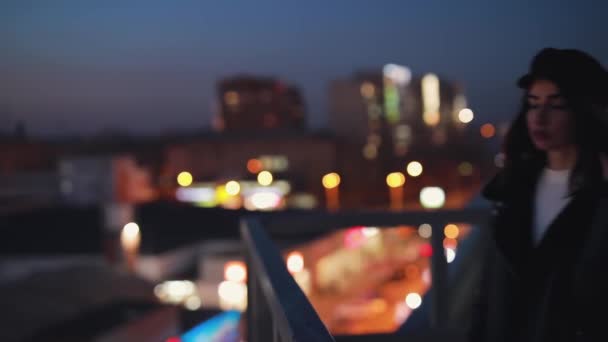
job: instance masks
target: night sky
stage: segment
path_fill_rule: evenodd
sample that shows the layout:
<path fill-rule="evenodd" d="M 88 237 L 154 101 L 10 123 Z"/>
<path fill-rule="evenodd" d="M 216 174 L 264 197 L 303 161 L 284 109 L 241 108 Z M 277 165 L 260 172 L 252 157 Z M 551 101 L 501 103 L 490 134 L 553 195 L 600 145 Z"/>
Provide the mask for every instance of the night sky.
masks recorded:
<path fill-rule="evenodd" d="M 301 1 L 209 0 L 185 1 L 178 0 L 106 1 L 68 0 L 1 0 L 0 5 L 0 131 L 8 132 L 17 120 L 24 120 L 30 133 L 38 135 L 87 134 L 118 129 L 137 134 L 151 134 L 208 127 L 214 107 L 215 83 L 218 78 L 243 73 L 275 76 L 300 87 L 308 104 L 310 127 L 324 128 L 327 121 L 327 88 L 329 80 L 350 76 L 355 70 L 377 68 L 387 63 L 407 64 L 418 75 L 430 71 L 464 84 L 471 108 L 476 112 L 476 123 L 508 120 L 517 106 L 519 91 L 514 84 L 516 78 L 525 71 L 533 54 L 544 46 L 580 48 L 590 52 L 604 64 L 608 65 L 608 1 L 506 0 L 502 1 L 316 0 Z"/>

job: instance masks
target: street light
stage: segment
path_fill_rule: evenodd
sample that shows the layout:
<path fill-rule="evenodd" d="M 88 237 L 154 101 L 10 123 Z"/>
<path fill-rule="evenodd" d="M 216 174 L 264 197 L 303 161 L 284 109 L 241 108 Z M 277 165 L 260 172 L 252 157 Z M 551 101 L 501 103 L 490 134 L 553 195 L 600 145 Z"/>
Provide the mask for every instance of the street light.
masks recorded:
<path fill-rule="evenodd" d="M 417 177 L 421 175 L 423 171 L 423 167 L 421 163 L 417 161 L 413 161 L 409 163 L 408 164 L 406 168 L 408 175 L 412 177 Z"/>
<path fill-rule="evenodd" d="M 232 196 L 235 196 L 239 194 L 241 190 L 241 188 L 240 184 L 236 181 L 233 180 L 226 183 L 225 188 L 227 193 Z"/>
<path fill-rule="evenodd" d="M 273 174 L 268 171 L 263 171 L 258 174 L 257 179 L 258 183 L 263 186 L 269 186 L 273 181 Z"/>
<path fill-rule="evenodd" d="M 186 171 L 185 171 L 178 173 L 177 180 L 178 184 L 183 187 L 187 187 L 191 185 L 193 182 L 193 177 L 191 173 Z"/>
<path fill-rule="evenodd" d="M 387 175 L 386 182 L 389 188 L 390 194 L 390 205 L 391 209 L 395 210 L 399 210 L 403 208 L 403 201 L 404 195 L 403 190 L 403 186 L 405 183 L 405 176 L 400 172 L 394 172 Z"/>
<path fill-rule="evenodd" d="M 333 172 L 323 176 L 322 180 L 322 184 L 325 190 L 327 209 L 331 211 L 335 211 L 335 210 L 339 209 L 339 186 L 341 181 L 340 177 L 337 173 Z"/>

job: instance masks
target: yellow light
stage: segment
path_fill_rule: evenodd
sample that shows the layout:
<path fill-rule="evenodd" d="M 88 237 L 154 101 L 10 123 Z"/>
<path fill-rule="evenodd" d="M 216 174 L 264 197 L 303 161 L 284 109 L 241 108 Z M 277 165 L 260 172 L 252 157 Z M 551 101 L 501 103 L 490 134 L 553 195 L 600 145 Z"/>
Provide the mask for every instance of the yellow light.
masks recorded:
<path fill-rule="evenodd" d="M 230 181 L 226 183 L 225 188 L 227 193 L 232 196 L 235 196 L 239 194 L 241 189 L 240 184 L 236 181 Z"/>
<path fill-rule="evenodd" d="M 323 186 L 327 189 L 331 189 L 337 187 L 340 183 L 340 177 L 337 173 L 333 172 L 335 173 L 330 173 L 323 176 L 322 181 Z"/>
<path fill-rule="evenodd" d="M 461 176 L 469 176 L 471 175 L 473 171 L 473 167 L 471 163 L 465 162 L 459 163 L 458 170 Z"/>
<path fill-rule="evenodd" d="M 482 125 L 480 129 L 480 134 L 481 132 L 482 137 L 487 138 L 492 138 L 495 134 L 495 130 L 496 132 L 494 125 L 493 125 L 489 123 L 485 123 L 487 124 Z"/>
<path fill-rule="evenodd" d="M 247 273 L 245 263 L 238 261 L 232 261 L 225 264 L 224 269 L 224 276 L 225 280 L 229 281 L 238 282 L 245 282 L 247 277 Z"/>
<path fill-rule="evenodd" d="M 387 175 L 386 180 L 387 185 L 392 188 L 397 188 L 403 186 L 405 182 L 405 176 L 400 172 L 394 172 Z"/>
<path fill-rule="evenodd" d="M 423 169 L 422 164 L 416 161 L 409 162 L 406 169 L 408 174 L 409 175 L 413 177 L 417 177 L 421 175 L 423 171 Z"/>
<path fill-rule="evenodd" d="M 232 106 L 234 106 L 238 105 L 240 98 L 239 100 L 239 95 L 237 92 L 233 91 L 229 91 L 225 93 L 224 98 L 225 102 L 229 105 Z"/>
<path fill-rule="evenodd" d="M 445 202 L 445 194 L 444 190 L 439 187 L 426 187 L 421 190 L 420 195 L 420 201 L 423 207 L 435 209 L 443 206 Z"/>
<path fill-rule="evenodd" d="M 192 174 L 186 171 L 182 171 L 184 172 L 179 173 L 177 177 L 177 181 L 180 186 L 185 187 L 189 186 L 191 185 L 193 181 L 193 177 Z"/>
<path fill-rule="evenodd" d="M 421 296 L 417 293 L 409 293 L 406 297 L 405 301 L 407 306 L 412 309 L 417 309 L 422 304 L 422 300 Z"/>
<path fill-rule="evenodd" d="M 463 108 L 465 109 L 460 110 L 458 116 L 459 121 L 463 123 L 469 123 L 473 120 L 474 116 L 474 114 L 472 110 L 468 108 Z"/>
<path fill-rule="evenodd" d="M 453 224 L 448 224 L 444 229 L 444 233 L 446 237 L 451 239 L 455 239 L 458 237 L 459 233 L 459 229 L 457 225 Z"/>
<path fill-rule="evenodd" d="M 258 183 L 263 186 L 267 186 L 273 183 L 273 175 L 268 171 L 263 171 L 258 174 L 257 179 Z"/>
<path fill-rule="evenodd" d="M 294 251 L 289 254 L 287 260 L 287 267 L 289 272 L 293 274 L 296 273 L 301 272 L 304 268 L 304 261 L 303 256 L 300 252 Z"/>
<path fill-rule="evenodd" d="M 375 92 L 375 88 L 373 84 L 369 82 L 364 82 L 361 86 L 360 90 L 363 97 L 368 98 L 370 98 L 374 96 Z"/>

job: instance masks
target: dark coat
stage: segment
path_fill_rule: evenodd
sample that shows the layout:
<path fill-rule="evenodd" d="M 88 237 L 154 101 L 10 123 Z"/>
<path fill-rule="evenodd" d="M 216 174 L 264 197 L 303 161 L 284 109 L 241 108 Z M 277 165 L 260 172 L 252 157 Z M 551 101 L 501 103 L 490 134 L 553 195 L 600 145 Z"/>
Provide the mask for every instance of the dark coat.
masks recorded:
<path fill-rule="evenodd" d="M 605 185 L 583 189 L 574 194 L 569 203 L 553 221 L 539 244 L 535 247 L 532 242 L 533 207 L 535 186 L 540 172 L 535 172 L 528 177 L 523 177 L 515 184 L 504 184 L 504 175 L 500 174 L 484 188 L 484 195 L 495 203 L 495 214 L 490 243 L 487 251 L 474 312 L 471 340 L 492 342 L 509 341 L 608 341 L 608 320 L 604 318 L 608 309 L 608 197 Z"/>

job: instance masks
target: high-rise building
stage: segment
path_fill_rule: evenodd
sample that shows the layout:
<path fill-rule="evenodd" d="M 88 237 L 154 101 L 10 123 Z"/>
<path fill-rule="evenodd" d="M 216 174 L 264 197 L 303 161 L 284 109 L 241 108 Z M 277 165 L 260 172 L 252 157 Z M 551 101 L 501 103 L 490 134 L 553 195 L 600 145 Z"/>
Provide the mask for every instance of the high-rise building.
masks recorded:
<path fill-rule="evenodd" d="M 329 95 L 330 107 L 330 125 L 335 134 L 349 141 L 362 144 L 362 153 L 368 159 L 376 159 L 380 148 L 389 150 L 396 156 L 405 156 L 413 144 L 427 142 L 439 145 L 446 143 L 448 131 L 453 128 L 462 127 L 463 123 L 459 119 L 459 112 L 466 107 L 466 100 L 458 86 L 433 74 L 428 74 L 415 78 L 407 67 L 388 63 L 382 70 L 356 73 L 352 78 L 333 81 L 330 85 Z"/>
<path fill-rule="evenodd" d="M 218 130 L 235 131 L 270 129 L 303 129 L 305 125 L 305 105 L 299 90 L 293 86 L 287 85 L 280 81 L 272 78 L 245 76 L 238 76 L 233 78 L 224 79 L 219 82 L 217 88 L 220 106 L 219 122 L 215 123 Z"/>

